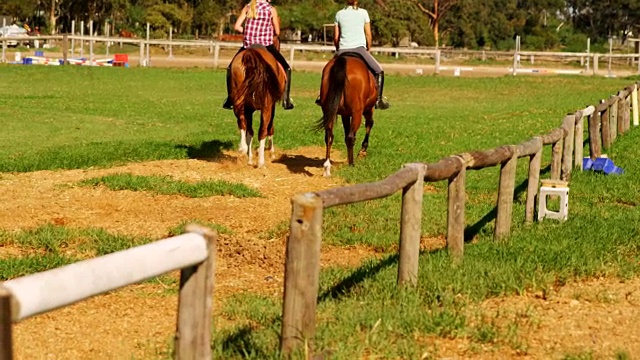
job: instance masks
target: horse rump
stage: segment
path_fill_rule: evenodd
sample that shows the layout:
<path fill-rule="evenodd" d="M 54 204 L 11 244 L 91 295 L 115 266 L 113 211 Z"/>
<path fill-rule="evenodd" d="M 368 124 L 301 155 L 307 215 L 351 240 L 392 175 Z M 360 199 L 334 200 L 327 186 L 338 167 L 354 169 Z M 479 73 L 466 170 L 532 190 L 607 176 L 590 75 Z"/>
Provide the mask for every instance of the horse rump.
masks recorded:
<path fill-rule="evenodd" d="M 280 87 L 280 83 L 277 75 L 257 48 L 249 48 L 244 51 L 242 59 L 242 65 L 244 69 L 245 78 L 234 92 L 233 97 L 238 102 L 246 102 L 250 99 L 256 109 L 262 109 L 265 105 L 268 106 L 278 102 L 282 97 L 284 89 Z"/>
<path fill-rule="evenodd" d="M 322 104 L 323 115 L 317 122 L 314 128 L 318 131 L 325 129 L 330 124 L 334 122 L 344 93 L 347 76 L 347 61 L 345 56 L 340 55 L 334 58 L 334 62 L 329 72 L 327 79 L 322 79 L 323 83 L 328 86 L 327 91 L 327 95 Z"/>

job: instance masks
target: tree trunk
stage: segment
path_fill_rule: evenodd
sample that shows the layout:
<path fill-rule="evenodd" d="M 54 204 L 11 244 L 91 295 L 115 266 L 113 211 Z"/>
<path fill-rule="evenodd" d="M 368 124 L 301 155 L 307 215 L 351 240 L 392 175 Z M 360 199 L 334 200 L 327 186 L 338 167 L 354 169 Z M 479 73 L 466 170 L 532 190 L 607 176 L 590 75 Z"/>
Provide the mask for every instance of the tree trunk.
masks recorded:
<path fill-rule="evenodd" d="M 52 35 L 54 35 L 57 33 L 56 28 L 56 20 L 57 20 L 55 15 L 56 1 L 57 0 L 51 0 L 50 17 L 50 30 Z"/>
<path fill-rule="evenodd" d="M 439 47 L 439 10 L 438 8 L 439 2 L 438 0 L 434 0 L 434 20 L 433 31 L 435 42 L 435 48 L 438 49 Z"/>

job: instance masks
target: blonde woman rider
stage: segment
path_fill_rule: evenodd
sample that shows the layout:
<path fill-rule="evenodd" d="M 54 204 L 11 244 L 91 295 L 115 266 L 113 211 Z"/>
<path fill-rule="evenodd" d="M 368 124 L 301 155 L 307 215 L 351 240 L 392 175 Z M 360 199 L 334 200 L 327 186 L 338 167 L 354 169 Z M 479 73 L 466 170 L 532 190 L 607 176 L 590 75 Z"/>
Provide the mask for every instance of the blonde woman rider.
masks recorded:
<path fill-rule="evenodd" d="M 283 99 L 283 107 L 287 110 L 295 108 L 290 97 L 291 75 L 291 68 L 285 59 L 275 47 L 273 41 L 274 35 L 279 37 L 280 31 L 280 20 L 276 8 L 271 5 L 269 0 L 251 0 L 243 9 L 235 24 L 234 29 L 239 32 L 243 33 L 243 46 L 239 49 L 238 54 L 250 46 L 256 44 L 265 46 L 268 51 L 272 54 L 285 70 L 287 79 Z M 232 109 L 233 103 L 230 94 L 231 72 L 231 64 L 229 64 L 226 75 L 227 91 L 228 95 L 223 105 L 224 109 Z"/>
<path fill-rule="evenodd" d="M 362 56 L 369 68 L 375 75 L 378 92 L 378 98 L 376 104 L 376 109 L 387 109 L 391 106 L 385 100 L 383 96 L 384 80 L 384 73 L 380 65 L 370 53 L 370 49 L 372 42 L 372 37 L 369 13 L 364 9 L 358 8 L 358 0 L 346 0 L 347 6 L 336 13 L 334 24 L 334 44 L 336 48 L 336 56 L 346 52 L 355 52 Z M 315 103 L 319 104 L 320 100 L 319 96 Z"/>

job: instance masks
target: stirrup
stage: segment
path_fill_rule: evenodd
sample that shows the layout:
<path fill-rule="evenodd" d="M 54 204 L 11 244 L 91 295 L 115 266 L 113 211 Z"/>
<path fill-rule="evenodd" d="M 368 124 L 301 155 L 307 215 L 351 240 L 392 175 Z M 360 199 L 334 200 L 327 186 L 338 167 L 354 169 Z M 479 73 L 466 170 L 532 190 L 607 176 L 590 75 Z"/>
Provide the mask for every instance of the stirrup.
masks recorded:
<path fill-rule="evenodd" d="M 222 107 L 225 109 L 233 109 L 233 103 L 229 97 L 227 97 L 224 102 Z"/>

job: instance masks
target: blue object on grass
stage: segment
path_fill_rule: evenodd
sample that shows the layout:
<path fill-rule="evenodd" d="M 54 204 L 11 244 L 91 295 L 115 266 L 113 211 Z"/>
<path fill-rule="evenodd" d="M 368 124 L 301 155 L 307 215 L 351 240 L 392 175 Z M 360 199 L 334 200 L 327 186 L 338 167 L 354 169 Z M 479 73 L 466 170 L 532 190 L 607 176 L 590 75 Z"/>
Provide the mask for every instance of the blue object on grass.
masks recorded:
<path fill-rule="evenodd" d="M 591 170 L 594 162 L 590 157 L 587 157 L 583 158 L 583 170 Z"/>
<path fill-rule="evenodd" d="M 595 171 L 601 171 L 607 174 L 609 174 L 614 171 L 615 167 L 615 165 L 611 159 L 607 158 L 597 158 L 594 162 L 592 168 Z"/>

